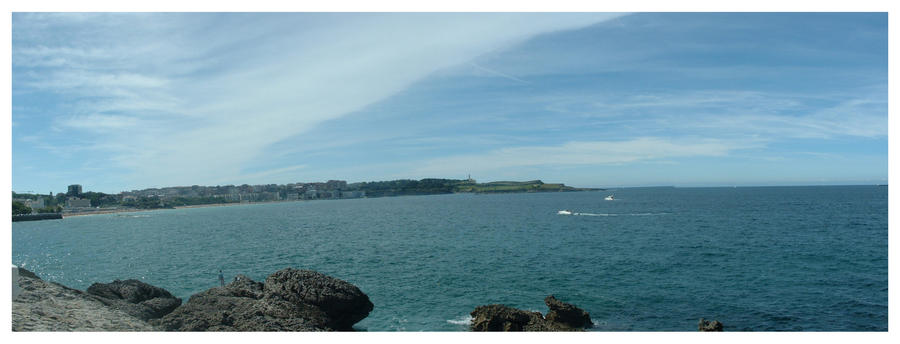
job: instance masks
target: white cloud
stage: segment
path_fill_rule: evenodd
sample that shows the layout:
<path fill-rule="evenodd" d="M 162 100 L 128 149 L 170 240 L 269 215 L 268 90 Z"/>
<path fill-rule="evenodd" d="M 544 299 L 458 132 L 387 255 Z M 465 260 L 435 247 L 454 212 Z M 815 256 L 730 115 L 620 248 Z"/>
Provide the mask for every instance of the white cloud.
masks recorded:
<path fill-rule="evenodd" d="M 132 117 L 109 115 L 92 114 L 85 116 L 75 116 L 61 120 L 58 124 L 70 128 L 86 130 L 97 132 L 102 132 L 112 130 L 126 130 L 135 127 L 139 125 L 139 120 Z"/>
<path fill-rule="evenodd" d="M 149 14 L 48 15 L 16 14 L 13 21 L 13 91 L 52 92 L 66 97 L 76 112 L 55 121 L 69 127 L 101 129 L 102 135 L 88 138 L 100 146 L 112 141 L 121 146 L 109 159 L 111 163 L 133 170 L 136 185 L 164 185 L 201 183 L 214 179 L 227 182 L 244 175 L 250 161 L 266 156 L 269 145 L 300 134 L 327 120 L 334 119 L 390 96 L 436 71 L 466 62 L 541 33 L 578 28 L 615 17 L 608 14 L 582 13 L 578 14 L 264 14 L 253 15 Z"/>
<path fill-rule="evenodd" d="M 615 123 L 619 127 L 639 128 L 643 132 L 663 131 L 680 135 L 702 135 L 706 137 L 730 138 L 734 136 L 764 138 L 769 140 L 790 139 L 852 137 L 879 138 L 887 136 L 887 110 L 886 91 L 874 86 L 857 91 L 838 94 L 791 94 L 770 92 L 725 90 L 676 91 L 636 94 L 572 94 L 525 100 L 542 104 L 545 110 L 577 118 L 586 123 Z M 821 103 L 834 103 L 829 107 Z"/>
<path fill-rule="evenodd" d="M 251 173 L 240 176 L 240 179 L 245 180 L 245 183 L 262 184 L 267 183 L 273 179 L 278 179 L 279 177 L 292 176 L 298 170 L 307 168 L 307 164 L 302 164 L 300 165 L 289 166 L 285 167 L 272 169 L 254 173 Z"/>
<path fill-rule="evenodd" d="M 761 143 L 753 141 L 729 141 L 713 139 L 683 138 L 678 140 L 650 137 L 618 141 L 576 141 L 559 145 L 504 148 L 483 153 L 462 155 L 434 159 L 424 162 L 422 166 L 415 170 L 414 175 L 458 175 L 470 172 L 495 172 L 499 170 L 532 166 L 610 165 L 644 161 L 659 161 L 671 158 L 705 156 L 726 156 L 733 150 L 759 147 Z"/>

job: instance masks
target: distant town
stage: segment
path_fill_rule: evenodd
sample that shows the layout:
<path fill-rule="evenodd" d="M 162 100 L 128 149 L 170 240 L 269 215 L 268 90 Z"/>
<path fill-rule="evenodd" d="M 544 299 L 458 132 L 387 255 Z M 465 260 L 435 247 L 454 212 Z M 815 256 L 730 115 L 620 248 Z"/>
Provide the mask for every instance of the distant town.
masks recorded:
<path fill-rule="evenodd" d="M 65 193 L 50 194 L 12 193 L 13 215 L 58 214 L 72 214 L 105 211 L 123 211 L 139 209 L 159 209 L 192 206 L 220 204 L 334 199 L 460 193 L 552 192 L 598 190 L 570 187 L 563 184 L 544 183 L 539 180 L 520 182 L 504 181 L 484 183 L 478 183 L 471 177 L 467 179 L 440 179 L 402 180 L 348 183 L 341 180 L 330 180 L 326 182 L 295 183 L 287 184 L 203 186 L 195 185 L 124 191 L 118 194 L 84 191 L 82 185 L 77 184 L 69 185 Z"/>

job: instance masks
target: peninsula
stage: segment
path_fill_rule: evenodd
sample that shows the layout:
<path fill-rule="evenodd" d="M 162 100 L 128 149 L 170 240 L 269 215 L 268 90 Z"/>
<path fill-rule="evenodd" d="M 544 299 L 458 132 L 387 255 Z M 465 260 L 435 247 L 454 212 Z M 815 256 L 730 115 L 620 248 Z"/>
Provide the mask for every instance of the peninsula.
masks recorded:
<path fill-rule="evenodd" d="M 115 194 L 96 192 L 82 192 L 81 185 L 70 185 L 67 192 L 45 195 L 13 192 L 13 220 L 39 219 L 50 218 L 48 213 L 79 214 L 146 209 L 159 209 L 195 206 L 287 201 L 358 198 L 465 193 L 515 193 L 591 191 L 604 189 L 570 187 L 560 183 L 545 183 L 541 180 L 523 181 L 499 181 L 479 183 L 473 179 L 449 179 L 428 178 L 419 180 L 403 179 L 398 180 L 349 183 L 341 180 L 331 180 L 323 182 L 253 185 L 181 186 L 125 191 Z M 47 215 L 29 215 L 38 213 Z"/>

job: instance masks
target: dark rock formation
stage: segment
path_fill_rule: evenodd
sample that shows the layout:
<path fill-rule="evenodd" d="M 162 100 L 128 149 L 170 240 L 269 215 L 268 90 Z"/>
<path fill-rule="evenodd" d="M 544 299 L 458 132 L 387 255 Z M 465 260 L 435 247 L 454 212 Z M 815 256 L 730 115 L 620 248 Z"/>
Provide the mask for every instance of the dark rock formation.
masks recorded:
<path fill-rule="evenodd" d="M 18 282 L 23 291 L 13 302 L 13 331 L 155 331 L 164 330 L 187 331 L 313 331 L 352 330 L 351 326 L 368 315 L 373 306 L 368 297 L 352 284 L 313 271 L 285 269 L 270 275 L 264 284 L 242 275 L 237 276 L 232 283 L 193 295 L 184 305 L 166 290 L 136 280 L 116 281 L 109 283 L 95 283 L 85 292 L 42 280 L 28 270 L 20 269 Z"/>
<path fill-rule="evenodd" d="M 492 305 L 478 306 L 471 314 L 472 318 L 471 329 L 473 331 L 553 331 L 547 327 L 544 319 L 540 312 L 531 312 L 497 304 Z"/>
<path fill-rule="evenodd" d="M 96 296 L 97 300 L 114 309 L 118 309 L 145 321 L 162 317 L 176 309 L 181 303 L 181 299 L 176 298 L 164 289 L 133 279 L 123 281 L 117 280 L 111 283 L 94 283 L 86 290 L 88 294 Z"/>
<path fill-rule="evenodd" d="M 373 306 L 368 297 L 355 286 L 346 282 L 314 271 L 306 270 L 284 269 L 271 275 L 266 279 L 264 291 L 265 299 L 284 301 L 294 304 L 301 304 L 314 305 L 327 315 L 327 327 L 339 330 L 349 330 L 353 324 L 365 318 L 372 310 Z"/>
<path fill-rule="evenodd" d="M 20 277 L 23 277 L 40 280 L 40 279 L 37 275 L 30 271 L 22 267 L 18 267 L 18 273 Z"/>
<path fill-rule="evenodd" d="M 496 304 L 484 306 L 478 306 L 471 314 L 473 319 L 470 327 L 472 331 L 580 331 L 593 325 L 587 312 L 573 305 L 559 301 L 551 295 L 544 299 L 550 310 L 545 318 L 538 312 L 531 312 Z"/>
<path fill-rule="evenodd" d="M 549 309 L 545 319 L 546 321 L 556 323 L 560 326 L 575 329 L 592 328 L 593 324 L 588 313 L 585 311 L 571 304 L 562 302 L 556 299 L 554 296 L 550 295 L 544 300 Z"/>
<path fill-rule="evenodd" d="M 710 321 L 704 320 L 706 319 L 700 318 L 698 325 L 698 330 L 702 332 L 723 332 L 723 324 L 716 320 Z"/>
<path fill-rule="evenodd" d="M 256 282 L 240 274 L 228 285 L 211 289 L 191 296 L 187 303 L 161 319 L 151 322 L 166 330 L 187 331 L 305 331 L 352 330 L 352 325 L 366 317 L 374 307 L 367 296 L 350 283 L 313 271 L 287 268 L 268 276 L 265 283 Z"/>

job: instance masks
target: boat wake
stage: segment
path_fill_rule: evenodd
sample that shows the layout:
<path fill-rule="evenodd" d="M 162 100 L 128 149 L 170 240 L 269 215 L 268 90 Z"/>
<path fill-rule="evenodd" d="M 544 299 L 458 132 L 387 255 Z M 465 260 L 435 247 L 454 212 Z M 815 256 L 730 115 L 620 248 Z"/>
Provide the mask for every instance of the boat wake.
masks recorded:
<path fill-rule="evenodd" d="M 668 215 L 671 213 L 623 213 L 619 214 L 611 213 L 592 213 L 574 212 L 566 210 L 562 210 L 557 213 L 559 215 L 586 216 L 599 216 L 603 217 L 626 216 L 657 216 Z"/>

